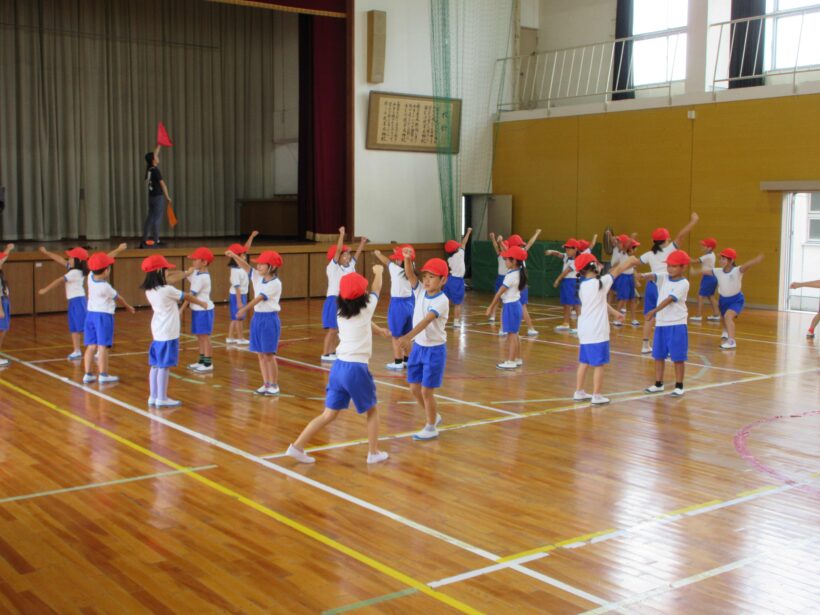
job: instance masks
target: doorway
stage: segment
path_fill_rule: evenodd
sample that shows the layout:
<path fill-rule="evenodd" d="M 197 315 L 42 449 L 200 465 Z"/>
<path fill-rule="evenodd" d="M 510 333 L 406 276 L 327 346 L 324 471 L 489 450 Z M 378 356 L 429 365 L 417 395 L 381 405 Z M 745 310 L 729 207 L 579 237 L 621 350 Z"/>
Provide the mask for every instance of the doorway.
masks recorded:
<path fill-rule="evenodd" d="M 816 312 L 820 309 L 820 289 L 812 288 L 789 289 L 790 284 L 795 281 L 820 280 L 820 192 L 792 192 L 783 194 L 783 230 L 781 244 L 780 309 L 791 311 Z"/>

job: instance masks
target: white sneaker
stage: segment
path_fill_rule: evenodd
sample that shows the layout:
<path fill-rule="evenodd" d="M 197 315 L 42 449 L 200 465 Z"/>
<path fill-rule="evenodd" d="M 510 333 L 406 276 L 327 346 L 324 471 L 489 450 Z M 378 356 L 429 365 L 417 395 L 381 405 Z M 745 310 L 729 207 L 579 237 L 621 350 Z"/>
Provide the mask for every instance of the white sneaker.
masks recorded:
<path fill-rule="evenodd" d="M 156 408 L 167 407 L 178 407 L 182 405 L 182 401 L 174 400 L 169 398 L 164 400 L 156 399 L 154 404 Z"/>
<path fill-rule="evenodd" d="M 570 335 L 577 335 L 578 331 L 577 328 L 571 328 L 569 331 Z"/>
<path fill-rule="evenodd" d="M 710 321 L 720 321 L 721 317 L 720 316 L 710 315 L 712 316 L 707 316 L 707 320 Z"/>
<path fill-rule="evenodd" d="M 523 366 L 523 359 L 519 358 L 518 357 L 515 361 L 516 366 L 519 367 Z"/>
<path fill-rule="evenodd" d="M 195 363 L 194 363 L 187 365 L 187 369 L 194 371 L 197 371 L 199 366 L 202 364 L 198 362 L 197 362 Z"/>
<path fill-rule="evenodd" d="M 721 334 L 721 339 L 727 339 L 729 338 L 728 333 L 725 329 Z"/>
<path fill-rule="evenodd" d="M 209 365 L 202 364 L 198 364 L 198 366 L 194 368 L 192 368 L 194 372 L 201 373 L 209 373 L 213 372 L 213 364 Z"/>
<path fill-rule="evenodd" d="M 641 323 L 637 320 L 632 320 L 631 323 L 632 326 L 636 327 L 640 326 Z"/>
<path fill-rule="evenodd" d="M 690 320 L 695 322 L 699 322 L 703 320 L 701 316 L 692 316 L 691 315 Z"/>
<path fill-rule="evenodd" d="M 385 461 L 389 458 L 389 453 L 382 451 L 375 454 L 368 453 L 367 460 L 367 464 L 376 464 Z"/>
<path fill-rule="evenodd" d="M 495 315 L 491 315 L 489 318 L 489 322 L 495 322 L 496 320 L 496 319 Z"/>
<path fill-rule="evenodd" d="M 555 327 L 554 331 L 568 331 L 570 330 L 570 326 L 568 325 L 563 324 Z"/>
<path fill-rule="evenodd" d="M 81 351 L 74 351 L 67 356 L 67 360 L 74 361 L 72 360 L 77 360 L 81 359 L 83 355 Z"/>
<path fill-rule="evenodd" d="M 236 344 L 246 346 L 244 345 L 249 345 L 250 343 L 248 339 L 235 339 L 234 341 Z"/>
<path fill-rule="evenodd" d="M 671 396 L 679 397 L 683 396 L 685 392 L 683 388 L 677 388 L 677 387 L 671 392 Z"/>
<path fill-rule="evenodd" d="M 727 339 L 725 342 L 721 343 L 720 348 L 726 350 L 732 349 L 736 349 L 736 341 L 733 339 Z"/>
<path fill-rule="evenodd" d="M 412 440 L 428 440 L 437 438 L 439 434 L 435 426 L 426 425 L 423 429 L 412 436 Z"/>
<path fill-rule="evenodd" d="M 538 331 L 536 329 L 532 328 L 529 328 L 527 332 L 527 336 L 532 337 L 536 336 L 538 335 Z"/>
<path fill-rule="evenodd" d="M 386 364 L 386 368 L 390 370 L 399 371 L 403 370 L 405 368 L 405 364 L 402 362 L 403 363 L 398 363 L 392 362 L 394 363 L 390 363 Z"/>
<path fill-rule="evenodd" d="M 623 308 L 619 310 L 621 314 L 626 314 L 626 310 L 627 309 Z"/>
<path fill-rule="evenodd" d="M 119 377 L 114 375 L 106 374 L 100 374 L 98 380 L 101 383 L 113 383 L 119 381 Z"/>
<path fill-rule="evenodd" d="M 612 325 L 615 327 L 622 327 L 624 323 L 623 322 L 619 320 L 616 320 L 612 322 Z"/>
<path fill-rule="evenodd" d="M 440 414 L 436 414 L 435 426 L 436 428 L 441 424 L 442 420 L 443 420 L 441 415 Z"/>
<path fill-rule="evenodd" d="M 83 376 L 82 382 L 87 384 L 88 383 L 92 383 L 96 381 L 96 376 L 92 374 L 88 373 Z"/>
<path fill-rule="evenodd" d="M 326 355 L 321 355 L 320 360 L 323 362 L 331 362 L 335 361 L 337 357 L 335 353 L 331 353 Z"/>
<path fill-rule="evenodd" d="M 579 390 L 574 393 L 573 398 L 574 401 L 585 401 L 590 400 L 594 397 L 582 390 Z"/>
<path fill-rule="evenodd" d="M 315 458 L 308 455 L 305 452 L 298 449 L 291 444 L 286 451 L 286 455 L 293 458 L 302 463 L 311 464 L 316 462 Z"/>
<path fill-rule="evenodd" d="M 652 347 L 647 345 L 643 345 L 641 349 L 641 353 L 644 354 L 648 354 L 652 353 Z"/>
<path fill-rule="evenodd" d="M 454 319 L 453 322 L 453 327 L 457 327 L 461 325 L 461 323 L 460 319 Z"/>
<path fill-rule="evenodd" d="M 664 388 L 663 384 L 659 387 L 655 385 L 648 386 L 650 387 L 645 388 L 645 392 L 650 393 L 654 393 L 663 392 Z"/>
<path fill-rule="evenodd" d="M 274 385 L 266 387 L 266 395 L 277 395 L 280 393 L 280 389 L 278 385 Z"/>
<path fill-rule="evenodd" d="M 508 334 L 502 330 L 499 330 L 497 335 L 500 336 L 504 336 Z"/>
<path fill-rule="evenodd" d="M 591 399 L 591 404 L 596 405 L 601 405 L 610 403 L 610 399 L 605 397 L 601 395 L 593 395 Z"/>
<path fill-rule="evenodd" d="M 9 365 L 9 360 L 8 360 L 4 358 L 0 358 L 0 367 L 5 367 Z"/>
<path fill-rule="evenodd" d="M 496 365 L 497 368 L 503 370 L 510 370 L 514 369 L 519 366 L 513 361 L 507 360 Z"/>
<path fill-rule="evenodd" d="M 570 313 L 570 317 L 572 320 L 576 320 L 578 317 L 577 313 L 573 311 L 573 312 Z"/>
<path fill-rule="evenodd" d="M 262 395 L 263 396 L 268 394 L 268 388 L 266 385 L 262 385 L 262 386 L 255 390 L 254 393 L 258 395 Z"/>
<path fill-rule="evenodd" d="M 239 341 L 233 338 L 225 338 L 225 343 L 228 344 L 233 344 L 238 342 Z"/>

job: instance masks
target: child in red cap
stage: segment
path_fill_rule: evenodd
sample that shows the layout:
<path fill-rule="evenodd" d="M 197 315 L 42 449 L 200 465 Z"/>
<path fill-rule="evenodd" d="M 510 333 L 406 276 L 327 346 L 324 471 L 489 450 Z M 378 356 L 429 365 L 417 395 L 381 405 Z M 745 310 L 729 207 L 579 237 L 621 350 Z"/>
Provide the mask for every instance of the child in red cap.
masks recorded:
<path fill-rule="evenodd" d="M 11 314 L 9 294 L 9 289 L 5 279 L 5 276 L 2 268 L 10 253 L 15 248 L 14 244 L 10 243 L 6 245 L 4 252 L 0 252 L 0 349 L 2 345 L 6 332 L 10 327 L 10 318 Z M 9 361 L 7 359 L 0 357 L 0 367 L 5 367 L 9 365 Z"/>
<path fill-rule="evenodd" d="M 616 308 L 620 313 L 626 314 L 628 309 L 631 314 L 631 325 L 640 326 L 635 314 L 637 298 L 637 293 L 633 265 L 624 269 L 620 269 L 621 273 L 613 278 L 612 290 L 615 296 Z M 611 270 L 615 269 L 620 263 L 631 258 L 634 254 L 635 248 L 641 244 L 631 236 L 623 234 L 613 237 L 607 229 L 608 240 L 614 244 L 610 264 Z M 612 325 L 619 327 L 623 325 L 622 320 L 615 320 Z"/>
<path fill-rule="evenodd" d="M 250 273 L 255 297 L 252 301 L 237 311 L 237 318 L 252 310 L 254 314 L 251 324 L 249 351 L 257 353 L 263 383 L 254 393 L 265 396 L 279 395 L 280 390 L 278 383 L 278 367 L 275 355 L 277 351 L 281 330 L 279 315 L 281 308 L 279 303 L 282 291 L 282 284 L 278 277 L 278 270 L 283 264 L 283 258 L 275 251 L 265 251 L 253 260 L 255 267 L 252 271 L 249 263 L 228 249 L 226 256 L 233 259 L 239 267 Z"/>
<path fill-rule="evenodd" d="M 545 251 L 545 255 L 561 258 L 563 262 L 561 272 L 552 285 L 559 290 L 559 300 L 563 308 L 563 320 L 561 325 L 555 327 L 555 331 L 568 331 L 575 332 L 570 325 L 571 311 L 575 311 L 576 317 L 580 314 L 581 306 L 577 294 L 577 274 L 575 269 L 574 260 L 580 253 L 578 239 L 570 238 L 563 245 L 565 252 L 549 249 Z"/>
<path fill-rule="evenodd" d="M 367 237 L 362 237 L 356 251 L 355 255 L 351 257 L 349 249 L 344 243 L 345 227 L 340 227 L 337 244 L 331 247 L 327 253 L 328 264 L 326 268 L 328 283 L 327 296 L 323 307 L 322 320 L 322 327 L 326 330 L 321 361 L 331 362 L 336 359 L 335 349 L 338 342 L 337 309 L 336 298 L 338 294 L 340 280 L 346 274 L 355 271 L 355 267 L 367 241 Z"/>
<path fill-rule="evenodd" d="M 666 358 L 670 357 L 674 364 L 676 381 L 675 386 L 671 394 L 676 397 L 684 396 L 684 378 L 685 362 L 688 358 L 687 297 L 689 289 L 689 281 L 683 274 L 690 261 L 689 255 L 684 250 L 675 250 L 666 257 L 666 272 L 661 272 L 644 274 L 643 277 L 653 280 L 658 290 L 657 305 L 645 315 L 649 321 L 656 320 L 656 324 L 653 344 L 652 355 L 655 360 L 656 383 L 644 390 L 650 394 L 664 391 L 663 379 Z"/>
<path fill-rule="evenodd" d="M 717 288 L 717 279 L 712 275 L 705 273 L 706 271 L 710 271 L 715 267 L 716 258 L 714 251 L 717 245 L 717 239 L 708 237 L 700 241 L 704 254 L 698 259 L 703 270 L 701 277 L 697 301 L 697 314 L 689 319 L 694 322 L 701 322 L 703 319 L 702 315 L 704 300 L 708 301 L 711 305 L 713 314 L 706 318 L 710 321 L 716 321 L 720 320 L 720 315 L 717 301 L 714 296 Z"/>
<path fill-rule="evenodd" d="M 816 288 L 820 289 L 820 280 L 814 280 L 816 281 L 798 282 L 793 282 L 789 285 L 791 289 L 808 288 Z M 806 335 L 807 339 L 813 339 L 815 336 L 815 330 L 820 320 L 820 309 L 818 312 L 813 318 Z"/>
<path fill-rule="evenodd" d="M 497 292 L 486 311 L 488 316 L 494 312 L 497 302 L 502 301 L 502 331 L 506 334 L 508 343 L 508 356 L 507 360 L 497 364 L 497 369 L 511 370 L 524 365 L 520 355 L 520 347 L 519 330 L 521 325 L 523 314 L 522 306 L 520 302 L 521 294 L 527 286 L 527 276 L 524 262 L 527 257 L 527 252 L 519 246 L 509 248 L 500 254 L 505 258 L 505 264 L 508 270 L 501 287 Z"/>
<path fill-rule="evenodd" d="M 374 265 L 371 292 L 367 293 L 367 279 L 355 272 L 349 273 L 342 277 L 337 298 L 339 335 L 340 341 L 336 350 L 337 356 L 330 371 L 324 412 L 309 423 L 287 451 L 287 455 L 303 463 L 315 463 L 315 458 L 305 453 L 305 447 L 314 436 L 338 417 L 340 411 L 348 408 L 352 398 L 357 414 L 366 414 L 369 449 L 367 459 L 368 464 L 380 463 L 389 458 L 388 452 L 378 450 L 378 414 L 375 382 L 368 368 L 368 363 L 372 353 L 372 331 L 387 337 L 390 332 L 372 323 L 382 285 L 383 265 Z"/>
<path fill-rule="evenodd" d="M 412 255 L 410 260 L 415 260 L 415 251 L 408 243 L 395 248 L 389 258 L 384 256 L 379 250 L 374 250 L 374 256 L 387 268 L 391 279 L 390 300 L 387 317 L 393 351 L 394 362 L 386 364 L 387 369 L 395 371 L 406 369 L 408 357 L 402 350 L 399 343 L 400 338 L 411 330 L 413 326 L 414 299 L 412 289 L 405 272 L 403 265 L 404 261 L 403 248 L 409 248 Z"/>
<path fill-rule="evenodd" d="M 719 307 L 723 329 L 720 348 L 724 350 L 732 350 L 736 348 L 735 331 L 735 321 L 743 309 L 745 302 L 741 289 L 743 274 L 751 267 L 761 262 L 765 256 L 761 253 L 751 260 L 739 266 L 735 264 L 737 256 L 736 251 L 730 247 L 720 251 L 719 267 L 710 269 L 703 268 L 703 275 L 716 277 L 719 297 Z"/>
<path fill-rule="evenodd" d="M 181 402 L 168 397 L 167 392 L 171 367 L 175 367 L 178 363 L 180 328 L 180 316 L 179 303 L 185 301 L 201 307 L 207 306 L 205 301 L 192 293 L 186 294 L 170 284 L 183 280 L 187 272 L 167 271 L 176 267 L 161 255 L 156 254 L 143 259 L 141 267 L 146 274 L 142 287 L 153 311 L 151 326 L 153 340 L 149 350 L 149 391 L 148 405 L 161 408 L 181 406 Z"/>
<path fill-rule="evenodd" d="M 84 330 L 84 341 L 87 346 L 84 357 L 84 372 L 83 383 L 91 383 L 98 380 L 101 384 L 116 382 L 120 379 L 108 373 L 108 357 L 114 336 L 114 317 L 117 301 L 133 314 L 135 309 L 112 288 L 108 281 L 114 260 L 110 255 L 101 252 L 91 255 L 87 262 L 91 273 L 88 277 L 88 299 L 86 320 Z M 97 358 L 98 376 L 93 375 L 92 368 L 95 353 Z"/>
<path fill-rule="evenodd" d="M 400 346 L 406 350 L 412 346 L 409 357 L 407 369 L 407 376 L 410 389 L 417 401 L 425 409 L 426 421 L 424 428 L 412 437 L 417 440 L 433 439 L 439 437 L 437 427 L 442 418 L 436 412 L 435 389 L 441 387 L 446 360 L 446 342 L 447 336 L 445 328 L 449 313 L 449 302 L 442 291 L 448 274 L 447 262 L 438 258 L 429 259 L 422 268 L 422 281 L 418 279 L 413 267 L 411 250 L 404 248 L 405 273 L 413 289 L 415 301 L 412 330 L 400 339 Z"/>
<path fill-rule="evenodd" d="M 214 317 L 214 304 L 210 297 L 211 291 L 211 279 L 207 268 L 214 261 L 214 254 L 206 247 L 200 247 L 187 257 L 193 261 L 192 267 L 185 274 L 189 283 L 189 290 L 190 294 L 199 298 L 202 302 L 192 304 L 191 311 L 191 334 L 197 336 L 199 351 L 199 359 L 196 363 L 188 364 L 188 369 L 198 373 L 209 373 L 213 371 L 212 358 L 212 349 L 210 337 L 213 331 Z M 181 309 L 183 311 L 189 302 L 185 301 Z"/>
<path fill-rule="evenodd" d="M 230 280 L 229 309 L 230 321 L 228 334 L 225 340 L 227 344 L 248 345 L 249 341 L 244 336 L 243 325 L 244 317 L 237 317 L 237 311 L 246 305 L 250 281 L 247 271 L 240 267 L 234 259 L 228 258 L 228 265 L 230 272 Z M 228 249 L 247 263 L 247 254 L 250 249 L 255 238 L 259 233 L 254 229 L 244 244 L 232 244 Z"/>
<path fill-rule="evenodd" d="M 73 351 L 67 356 L 67 360 L 78 360 L 82 358 L 82 335 L 84 331 L 87 309 L 86 292 L 84 286 L 85 279 L 88 274 L 87 262 L 89 257 L 88 251 L 81 247 L 76 247 L 66 251 L 64 256 L 48 251 L 45 247 L 41 246 L 38 251 L 66 269 L 66 273 L 37 292 L 42 296 L 62 284 L 66 292 L 68 325 L 73 345 Z M 107 254 L 114 258 L 128 247 L 125 243 L 121 243 L 116 249 Z"/>
<path fill-rule="evenodd" d="M 444 248 L 449 256 L 447 260 L 449 268 L 449 275 L 443 290 L 445 294 L 454 306 L 454 315 L 453 326 L 458 328 L 462 323 L 462 307 L 465 291 L 464 277 L 466 273 L 465 254 L 465 250 L 472 232 L 472 228 L 468 228 L 461 241 L 450 240 L 446 242 Z"/>

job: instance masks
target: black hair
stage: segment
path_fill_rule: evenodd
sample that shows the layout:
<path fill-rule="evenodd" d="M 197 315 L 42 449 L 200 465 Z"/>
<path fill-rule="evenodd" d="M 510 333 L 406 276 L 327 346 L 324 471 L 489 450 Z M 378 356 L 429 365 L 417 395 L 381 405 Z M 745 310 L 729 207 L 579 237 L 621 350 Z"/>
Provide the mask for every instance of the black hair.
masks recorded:
<path fill-rule="evenodd" d="M 108 268 L 109 267 L 105 267 L 105 268 L 93 270 L 92 272 L 93 274 L 98 276 L 103 274 Z"/>
<path fill-rule="evenodd" d="M 592 261 L 583 268 L 583 269 L 577 272 L 578 275 L 576 285 L 576 296 L 578 293 L 578 291 L 582 282 L 585 278 L 585 274 L 588 272 L 593 272 L 596 274 L 596 278 L 599 284 L 599 290 L 602 289 L 601 272 L 596 266 L 596 261 Z"/>
<path fill-rule="evenodd" d="M 9 287 L 6 281 L 4 271 L 0 266 L 0 296 L 7 295 Z"/>
<path fill-rule="evenodd" d="M 239 268 L 239 266 L 235 261 L 233 258 L 229 258 L 227 264 L 228 268 Z M 236 256 L 243 259 L 248 263 L 247 254 L 248 253 L 244 253 Z"/>
<path fill-rule="evenodd" d="M 343 299 L 340 295 L 336 298 L 339 315 L 340 317 L 347 318 L 351 318 L 359 314 L 368 304 L 370 297 L 368 293 L 366 293 L 361 296 L 354 299 Z"/>
<path fill-rule="evenodd" d="M 69 270 L 79 270 L 83 276 L 87 276 L 89 272 L 87 262 L 86 260 L 83 260 L 76 257 L 72 257 L 73 259 L 73 265 L 69 266 Z"/>
<path fill-rule="evenodd" d="M 526 269 L 524 266 L 523 261 L 516 260 L 519 270 L 519 291 L 523 291 L 527 286 L 527 276 Z"/>
<path fill-rule="evenodd" d="M 148 180 L 149 178 L 150 170 L 153 166 L 154 154 L 153 152 L 149 152 L 145 154 L 144 158 L 147 166 L 146 167 L 145 179 Z"/>
<path fill-rule="evenodd" d="M 663 243 L 664 244 L 666 240 L 653 240 L 653 245 L 651 249 L 653 253 L 657 254 L 663 247 Z"/>
<path fill-rule="evenodd" d="M 144 281 L 140 287 L 141 289 L 150 290 L 166 285 L 165 273 L 165 269 L 161 269 L 156 271 L 147 272 Z"/>

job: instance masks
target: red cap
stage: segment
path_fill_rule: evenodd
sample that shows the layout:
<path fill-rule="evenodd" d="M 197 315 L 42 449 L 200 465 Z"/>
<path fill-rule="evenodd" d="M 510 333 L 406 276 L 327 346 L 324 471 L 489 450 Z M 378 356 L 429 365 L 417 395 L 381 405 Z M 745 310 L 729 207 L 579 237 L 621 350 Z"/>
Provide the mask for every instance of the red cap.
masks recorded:
<path fill-rule="evenodd" d="M 691 260 L 689 255 L 685 251 L 681 250 L 675 250 L 667 256 L 666 265 L 688 265 Z"/>
<path fill-rule="evenodd" d="M 735 250 L 730 248 L 726 248 L 720 252 L 720 256 L 727 258 L 733 261 L 737 259 L 737 254 Z"/>
<path fill-rule="evenodd" d="M 327 260 L 329 261 L 333 260 L 336 255 L 337 247 L 335 244 L 328 249 L 327 254 Z M 348 252 L 350 247 L 342 245 L 342 252 Z"/>
<path fill-rule="evenodd" d="M 99 252 L 90 256 L 88 260 L 88 266 L 91 271 L 96 271 L 104 269 L 114 264 L 115 260 L 107 254 L 103 252 Z"/>
<path fill-rule="evenodd" d="M 177 267 L 168 261 L 163 255 L 155 254 L 143 259 L 141 266 L 143 272 L 151 272 L 163 269 L 172 269 Z"/>
<path fill-rule="evenodd" d="M 700 244 L 705 247 L 711 248 L 712 249 L 716 248 L 717 244 L 717 240 L 713 238 L 709 237 L 700 241 Z"/>
<path fill-rule="evenodd" d="M 355 272 L 351 272 L 343 276 L 340 281 L 339 296 L 344 299 L 351 300 L 363 296 L 367 290 L 368 282 L 365 277 Z"/>
<path fill-rule="evenodd" d="M 631 242 L 631 237 L 624 234 L 620 234 L 622 235 L 618 235 L 615 239 L 622 244 L 627 245 L 629 245 L 630 240 Z"/>
<path fill-rule="evenodd" d="M 660 227 L 655 229 L 652 233 L 652 241 L 665 241 L 671 238 L 671 236 L 667 228 Z"/>
<path fill-rule="evenodd" d="M 597 258 L 593 254 L 589 253 L 585 253 L 578 256 L 574 259 L 575 269 L 580 272 L 591 263 L 598 263 Z"/>
<path fill-rule="evenodd" d="M 578 249 L 579 251 L 583 251 L 589 248 L 591 244 L 588 240 L 579 239 L 578 241 L 577 239 Z"/>
<path fill-rule="evenodd" d="M 640 242 L 637 241 L 633 239 L 630 239 L 630 241 L 628 245 L 627 244 L 627 249 L 630 249 L 634 247 L 637 247 L 641 245 Z"/>
<path fill-rule="evenodd" d="M 421 270 L 423 272 L 428 272 L 440 277 L 448 277 L 449 269 L 447 264 L 442 258 L 432 258 L 425 263 Z"/>
<path fill-rule="evenodd" d="M 404 257 L 403 250 L 408 247 L 411 251 L 411 260 L 415 260 L 416 254 L 414 248 L 409 244 L 404 244 L 399 246 L 394 249 L 394 253 L 390 257 L 391 259 L 402 262 L 404 261 Z"/>
<path fill-rule="evenodd" d="M 278 252 L 274 251 L 264 251 L 257 257 L 250 260 L 255 263 L 260 263 L 267 264 L 274 267 L 281 267 L 283 264 L 283 260 L 281 256 Z"/>
<path fill-rule="evenodd" d="M 509 247 L 523 246 L 527 244 L 526 243 L 519 234 L 513 234 L 507 238 L 507 243 Z"/>
<path fill-rule="evenodd" d="M 511 246 L 506 250 L 501 253 L 501 256 L 505 258 L 511 258 L 522 262 L 526 260 L 528 255 L 526 250 L 519 246 Z"/>
<path fill-rule="evenodd" d="M 566 248 L 573 248 L 578 249 L 579 245 L 578 242 L 579 241 L 574 238 L 570 238 L 564 243 L 563 247 Z"/>
<path fill-rule="evenodd" d="M 453 240 L 448 240 L 444 246 L 445 251 L 450 254 L 457 252 L 461 248 L 461 244 L 457 241 Z"/>
<path fill-rule="evenodd" d="M 210 249 L 204 247 L 200 247 L 195 250 L 192 254 L 187 257 L 190 259 L 197 259 L 204 260 L 208 264 L 212 263 L 214 259 L 214 256 Z"/>
<path fill-rule="evenodd" d="M 247 250 L 244 245 L 236 243 L 230 246 L 229 249 L 233 254 L 239 255 L 243 254 L 247 252 Z"/>
<path fill-rule="evenodd" d="M 79 247 L 76 247 L 64 252 L 67 256 L 81 260 L 87 261 L 89 257 L 88 251 L 83 248 Z"/>

